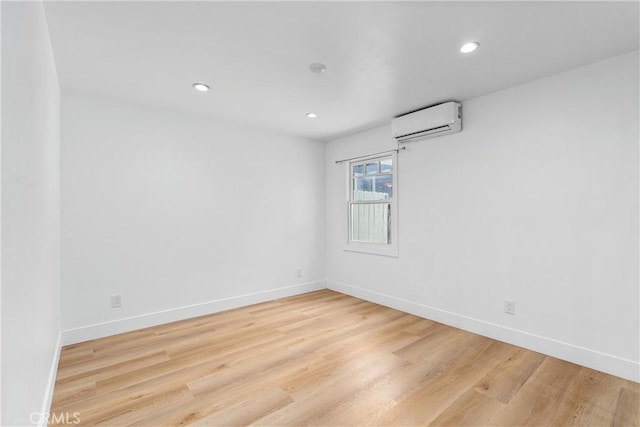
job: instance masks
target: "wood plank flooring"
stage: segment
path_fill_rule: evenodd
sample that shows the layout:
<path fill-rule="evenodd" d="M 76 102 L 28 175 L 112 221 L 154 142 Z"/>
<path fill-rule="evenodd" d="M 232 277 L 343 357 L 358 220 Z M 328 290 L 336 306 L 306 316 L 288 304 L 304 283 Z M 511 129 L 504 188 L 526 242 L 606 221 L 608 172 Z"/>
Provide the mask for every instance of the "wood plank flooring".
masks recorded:
<path fill-rule="evenodd" d="M 64 347 L 61 354 L 52 406 L 52 414 L 66 414 L 71 422 L 76 412 L 81 425 L 142 426 L 187 425 L 208 426 L 241 425 L 288 426 L 432 425 L 515 426 L 525 425 L 548 426 L 581 425 L 604 426 L 639 426 L 639 384 L 328 290 L 324 290 Z"/>

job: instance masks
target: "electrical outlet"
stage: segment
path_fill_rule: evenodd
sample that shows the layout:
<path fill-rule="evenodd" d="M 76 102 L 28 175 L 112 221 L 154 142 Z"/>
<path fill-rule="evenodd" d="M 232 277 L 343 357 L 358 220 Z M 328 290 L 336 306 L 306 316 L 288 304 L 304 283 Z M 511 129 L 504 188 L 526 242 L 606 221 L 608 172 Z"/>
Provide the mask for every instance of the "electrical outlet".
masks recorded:
<path fill-rule="evenodd" d="M 508 314 L 514 315 L 515 313 L 515 301 L 506 299 L 504 301 L 504 312 Z"/>
<path fill-rule="evenodd" d="M 118 308 L 122 306 L 122 299 L 120 294 L 116 294 L 111 296 L 111 307 L 114 308 Z"/>
<path fill-rule="evenodd" d="M 302 278 L 303 274 L 303 270 L 301 267 L 297 269 L 296 272 L 298 278 Z"/>

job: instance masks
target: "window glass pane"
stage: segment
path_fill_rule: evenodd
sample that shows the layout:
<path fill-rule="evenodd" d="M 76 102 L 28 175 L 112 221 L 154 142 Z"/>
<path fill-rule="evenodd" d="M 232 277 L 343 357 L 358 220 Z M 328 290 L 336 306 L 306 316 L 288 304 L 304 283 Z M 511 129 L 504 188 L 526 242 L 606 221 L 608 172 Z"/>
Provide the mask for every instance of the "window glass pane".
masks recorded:
<path fill-rule="evenodd" d="M 392 171 L 392 159 L 386 159 L 380 161 L 380 165 L 381 173 L 391 173 Z"/>
<path fill-rule="evenodd" d="M 372 163 L 367 163 L 366 166 L 366 173 L 367 175 L 371 174 L 375 174 L 378 173 L 379 169 L 379 164 L 378 162 L 374 162 Z"/>
<path fill-rule="evenodd" d="M 376 203 L 374 204 L 355 204 L 351 205 L 351 240 L 356 242 L 377 243 L 387 244 L 390 243 L 390 230 L 389 225 L 390 203 Z"/>
<path fill-rule="evenodd" d="M 380 200 L 388 199 L 392 197 L 392 175 L 379 175 L 377 176 L 367 176 L 357 177 L 353 179 L 353 201 Z"/>
<path fill-rule="evenodd" d="M 392 175 L 383 175 L 375 177 L 375 192 L 378 194 L 383 194 L 387 195 L 383 198 L 390 198 L 393 196 L 392 191 Z"/>
<path fill-rule="evenodd" d="M 357 176 L 365 174 L 364 173 L 364 165 L 362 164 L 358 165 L 354 165 L 352 169 L 353 169 L 353 176 Z"/>

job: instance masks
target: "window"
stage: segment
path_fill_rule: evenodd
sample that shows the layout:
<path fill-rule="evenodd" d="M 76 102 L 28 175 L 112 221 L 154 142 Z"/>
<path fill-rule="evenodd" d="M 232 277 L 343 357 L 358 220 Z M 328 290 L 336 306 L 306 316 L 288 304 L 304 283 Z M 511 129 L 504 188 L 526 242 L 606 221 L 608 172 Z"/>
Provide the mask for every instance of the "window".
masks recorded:
<path fill-rule="evenodd" d="M 396 175 L 397 157 L 395 153 L 387 156 L 355 161 L 348 163 L 347 179 L 348 183 L 348 201 L 347 205 L 348 227 L 347 250 L 393 256 L 397 256 L 397 182 Z"/>

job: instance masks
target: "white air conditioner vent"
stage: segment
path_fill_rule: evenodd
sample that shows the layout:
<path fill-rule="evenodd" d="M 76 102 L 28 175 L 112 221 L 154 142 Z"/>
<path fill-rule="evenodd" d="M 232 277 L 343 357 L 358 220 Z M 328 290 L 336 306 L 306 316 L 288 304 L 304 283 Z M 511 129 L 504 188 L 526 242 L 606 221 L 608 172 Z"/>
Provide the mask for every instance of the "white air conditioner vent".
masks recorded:
<path fill-rule="evenodd" d="M 462 107 L 460 103 L 450 102 L 441 104 L 426 108 L 397 117 L 392 120 L 392 127 L 393 137 L 400 143 L 410 142 L 419 139 L 434 137 L 462 131 Z"/>

